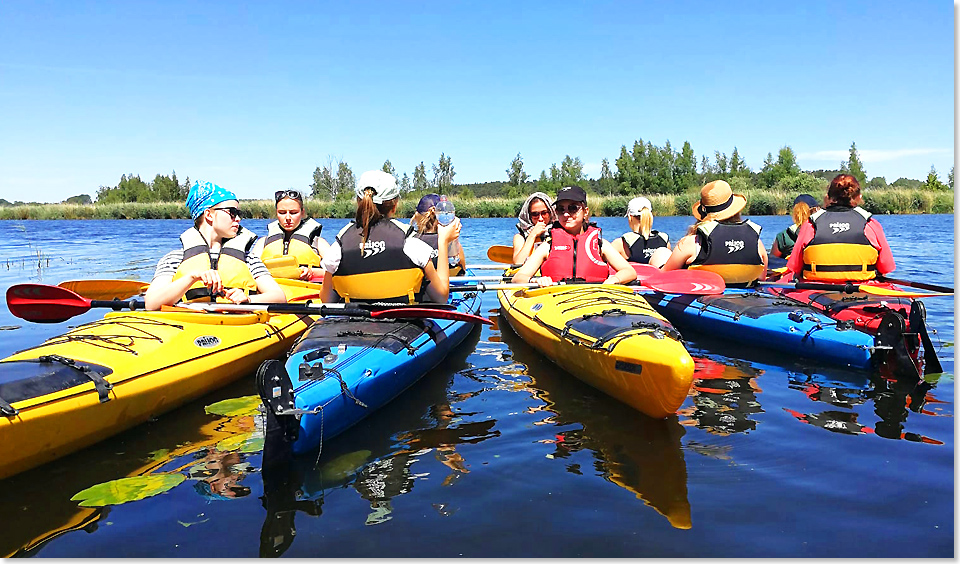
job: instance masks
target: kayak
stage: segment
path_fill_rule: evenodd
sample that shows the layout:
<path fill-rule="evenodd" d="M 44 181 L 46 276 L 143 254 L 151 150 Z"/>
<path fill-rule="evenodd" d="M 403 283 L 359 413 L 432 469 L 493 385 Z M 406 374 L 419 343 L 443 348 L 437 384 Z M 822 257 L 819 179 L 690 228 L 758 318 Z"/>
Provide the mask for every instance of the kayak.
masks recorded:
<path fill-rule="evenodd" d="M 296 341 L 285 360 L 266 360 L 257 371 L 257 386 L 268 416 L 268 429 L 281 426 L 295 453 L 312 450 L 346 430 L 417 382 L 423 375 L 443 361 L 446 356 L 470 334 L 474 326 L 469 322 L 430 318 L 385 320 L 330 316 L 319 319 Z M 458 312 L 477 315 L 482 301 L 477 292 L 452 293 L 448 302 Z"/>
<path fill-rule="evenodd" d="M 108 312 L 101 320 L 85 323 L 39 345 L 16 353 L 0 361 L 0 442 L 5 452 L 0 464 L 0 479 L 33 468 L 100 441 L 186 403 L 255 370 L 263 360 L 281 355 L 312 322 L 312 317 L 289 313 L 275 314 L 262 311 L 246 313 L 216 313 L 169 308 L 159 311 Z"/>
<path fill-rule="evenodd" d="M 693 382 L 694 363 L 684 347 L 680 333 L 631 288 L 617 285 L 577 284 L 541 288 L 498 291 L 500 312 L 516 333 L 535 349 L 579 379 L 647 415 L 658 419 L 674 415 L 686 398 Z"/>
<path fill-rule="evenodd" d="M 886 359 L 886 353 L 892 350 L 893 344 L 886 330 L 875 336 L 857 330 L 852 323 L 840 322 L 807 305 L 769 293 L 746 289 L 728 289 L 724 294 L 717 296 L 700 296 L 654 292 L 645 294 L 648 301 L 662 314 L 681 330 L 689 330 L 751 346 L 761 347 L 796 357 L 813 360 L 823 364 L 862 370 L 870 370 Z"/>
<path fill-rule="evenodd" d="M 808 305 L 836 320 L 852 322 L 857 329 L 874 335 L 878 333 L 883 316 L 890 312 L 896 313 L 909 320 L 915 302 L 921 309 L 923 303 L 911 298 L 870 294 L 862 292 L 846 293 L 813 289 L 800 289 L 769 286 L 765 288 L 767 292 Z M 870 286 L 893 290 L 904 290 L 890 283 L 871 283 Z"/>

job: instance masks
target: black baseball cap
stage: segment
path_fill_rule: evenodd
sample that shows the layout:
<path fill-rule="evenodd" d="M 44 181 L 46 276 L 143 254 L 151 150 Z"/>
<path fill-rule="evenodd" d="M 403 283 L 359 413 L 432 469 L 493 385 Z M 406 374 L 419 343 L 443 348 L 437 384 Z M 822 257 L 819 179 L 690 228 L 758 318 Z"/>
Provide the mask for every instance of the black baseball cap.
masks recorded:
<path fill-rule="evenodd" d="M 568 186 L 562 188 L 558 193 L 556 199 L 557 203 L 561 200 L 569 200 L 586 204 L 587 200 L 585 191 L 578 186 Z"/>
<path fill-rule="evenodd" d="M 810 208 L 819 207 L 820 204 L 816 201 L 814 197 L 808 194 L 799 194 L 795 199 L 793 203 L 794 206 L 801 202 L 806 203 Z"/>

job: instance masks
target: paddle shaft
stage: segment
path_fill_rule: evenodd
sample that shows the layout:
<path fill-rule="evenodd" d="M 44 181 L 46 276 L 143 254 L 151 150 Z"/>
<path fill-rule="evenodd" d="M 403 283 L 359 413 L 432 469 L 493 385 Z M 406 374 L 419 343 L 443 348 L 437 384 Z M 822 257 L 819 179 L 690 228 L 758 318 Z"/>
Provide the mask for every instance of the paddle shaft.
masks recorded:
<path fill-rule="evenodd" d="M 874 295 L 893 297 L 902 297 L 906 298 L 923 297 L 946 296 L 951 294 L 939 293 L 927 293 L 907 292 L 863 284 L 854 284 L 850 283 L 840 284 L 836 284 L 805 282 L 792 282 L 788 283 L 770 282 L 757 282 L 761 286 L 787 288 L 794 288 L 800 290 L 810 290 L 833 291 L 850 294 L 858 292 L 868 293 Z"/>
<path fill-rule="evenodd" d="M 911 287 L 944 293 L 954 293 L 954 289 L 948 287 L 931 284 L 923 283 L 891 278 L 885 276 L 880 279 L 883 281 Z"/>

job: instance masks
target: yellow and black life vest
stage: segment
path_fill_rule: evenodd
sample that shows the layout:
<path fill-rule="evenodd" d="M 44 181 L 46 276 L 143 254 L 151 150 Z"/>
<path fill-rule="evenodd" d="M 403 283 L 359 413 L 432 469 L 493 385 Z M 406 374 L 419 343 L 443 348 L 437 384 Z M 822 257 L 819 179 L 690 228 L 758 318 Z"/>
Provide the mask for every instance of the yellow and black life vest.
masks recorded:
<path fill-rule="evenodd" d="M 666 248 L 669 241 L 669 237 L 666 233 L 662 233 L 656 230 L 652 230 L 648 239 L 643 238 L 641 234 L 631 231 L 625 234 L 621 237 L 625 249 L 628 253 L 628 261 L 637 263 L 648 264 L 653 253 L 659 248 Z"/>
<path fill-rule="evenodd" d="M 803 278 L 808 280 L 829 281 L 862 281 L 874 279 L 876 275 L 876 263 L 880 252 L 870 242 L 865 233 L 866 224 L 871 220 L 871 214 L 859 207 L 832 206 L 811 215 L 809 220 L 812 224 L 815 232 L 813 237 L 803 250 Z"/>
<path fill-rule="evenodd" d="M 431 258 L 435 268 L 438 266 L 438 259 L 439 237 L 438 233 L 425 233 L 421 234 L 415 231 L 409 236 L 422 240 L 427 243 L 434 250 L 431 254 Z M 459 256 L 451 256 L 447 258 L 450 264 L 449 269 L 449 276 L 461 276 L 464 272 L 463 267 L 459 260 Z"/>
<path fill-rule="evenodd" d="M 423 270 L 404 253 L 404 244 L 406 237 L 406 226 L 397 220 L 381 220 L 371 226 L 367 240 L 361 250 L 362 228 L 352 221 L 341 230 L 336 239 L 341 248 L 341 259 L 338 269 L 332 276 L 334 290 L 346 301 L 415 303 L 423 280 Z"/>
<path fill-rule="evenodd" d="M 699 269 L 714 272 L 722 276 L 726 284 L 732 287 L 746 287 L 756 282 L 763 273 L 763 260 L 758 249 L 759 237 L 762 227 L 748 219 L 734 223 L 723 223 L 716 221 L 708 221 L 697 227 L 696 237 L 700 247 L 700 252 L 693 262 L 688 265 L 688 269 Z"/>
<path fill-rule="evenodd" d="M 280 227 L 279 221 L 272 221 L 267 228 L 268 232 L 265 238 L 261 257 L 265 264 L 268 260 L 288 255 L 292 255 L 296 257 L 299 266 L 320 267 L 320 257 L 312 245 L 320 235 L 322 230 L 322 225 L 312 218 L 307 218 L 293 231 L 288 233 Z"/>
<path fill-rule="evenodd" d="M 220 253 L 217 261 L 211 258 L 209 245 L 198 229 L 192 227 L 181 234 L 180 238 L 183 248 L 183 259 L 174 275 L 173 280 L 183 277 L 186 272 L 215 269 L 219 272 L 224 288 L 241 288 L 248 294 L 256 290 L 257 285 L 246 263 L 246 255 L 258 236 L 240 226 L 236 237 L 222 240 Z M 208 290 L 199 280 L 188 289 L 182 301 L 214 301 Z"/>

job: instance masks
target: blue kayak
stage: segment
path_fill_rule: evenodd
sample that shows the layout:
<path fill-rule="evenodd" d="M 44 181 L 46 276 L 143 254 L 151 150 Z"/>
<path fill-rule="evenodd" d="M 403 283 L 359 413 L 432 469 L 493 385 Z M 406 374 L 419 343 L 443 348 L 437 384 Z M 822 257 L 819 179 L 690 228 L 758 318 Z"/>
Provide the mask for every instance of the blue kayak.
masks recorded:
<path fill-rule="evenodd" d="M 474 328 L 474 323 L 439 318 L 405 319 L 377 319 L 335 316 L 318 319 L 298 340 L 288 354 L 286 361 L 272 360 L 263 363 L 257 373 L 257 385 L 267 413 L 269 430 L 272 420 L 282 428 L 295 453 L 309 451 L 346 430 L 417 382 L 423 375 L 443 361 L 449 352 L 463 341 Z M 452 311 L 476 315 L 480 309 L 481 299 L 477 292 L 451 293 L 449 303 Z"/>
<path fill-rule="evenodd" d="M 711 296 L 653 293 L 643 294 L 651 304 L 678 329 L 703 333 L 709 336 L 732 341 L 745 346 L 757 346 L 824 364 L 866 370 L 871 369 L 880 357 L 874 352 L 890 348 L 874 341 L 874 337 L 855 329 L 852 323 L 839 322 L 806 305 L 754 290 L 727 289 L 722 295 Z"/>

